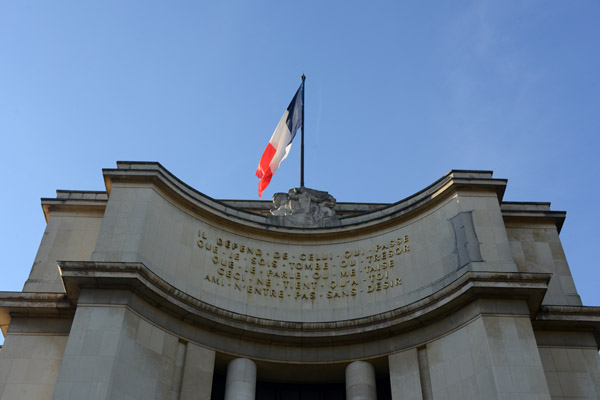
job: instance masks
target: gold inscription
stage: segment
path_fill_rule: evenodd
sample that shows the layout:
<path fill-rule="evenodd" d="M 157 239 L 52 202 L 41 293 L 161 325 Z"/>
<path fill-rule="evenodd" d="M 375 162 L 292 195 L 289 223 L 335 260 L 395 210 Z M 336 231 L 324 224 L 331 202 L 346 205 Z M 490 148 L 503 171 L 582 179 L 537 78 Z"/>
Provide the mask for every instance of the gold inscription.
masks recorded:
<path fill-rule="evenodd" d="M 251 296 L 259 296 L 275 299 L 293 299 L 299 301 L 313 301 L 322 298 L 330 300 L 356 296 L 362 294 L 369 296 L 402 286 L 401 272 L 403 260 L 410 251 L 409 236 L 403 235 L 391 240 L 379 242 L 368 248 L 348 248 L 339 254 L 324 252 L 310 252 L 296 253 L 280 249 L 269 253 L 262 249 L 221 237 L 211 238 L 205 231 L 199 230 L 197 234 L 196 243 L 198 250 L 206 252 L 214 267 L 204 278 L 207 284 L 224 287 L 228 287 Z"/>

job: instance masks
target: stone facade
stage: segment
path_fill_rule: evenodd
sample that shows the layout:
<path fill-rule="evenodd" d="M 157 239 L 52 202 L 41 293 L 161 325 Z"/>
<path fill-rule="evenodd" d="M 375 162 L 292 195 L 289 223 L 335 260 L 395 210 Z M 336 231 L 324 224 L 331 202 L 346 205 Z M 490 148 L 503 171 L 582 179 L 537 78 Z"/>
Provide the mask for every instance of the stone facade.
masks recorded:
<path fill-rule="evenodd" d="M 214 201 L 186 185 L 157 163 L 118 162 L 116 169 L 103 169 L 107 192 L 59 191 L 55 199 L 41 199 L 47 226 L 23 292 L 0 292 L 0 325 L 6 341 L 0 352 L 0 399 L 381 399 L 591 399 L 600 397 L 600 308 L 582 306 L 558 236 L 566 213 L 551 211 L 548 203 L 503 202 L 506 180 L 494 179 L 489 171 L 452 171 L 417 194 L 394 204 L 337 204 L 329 193 L 300 187 L 279 195 L 274 201 Z"/>

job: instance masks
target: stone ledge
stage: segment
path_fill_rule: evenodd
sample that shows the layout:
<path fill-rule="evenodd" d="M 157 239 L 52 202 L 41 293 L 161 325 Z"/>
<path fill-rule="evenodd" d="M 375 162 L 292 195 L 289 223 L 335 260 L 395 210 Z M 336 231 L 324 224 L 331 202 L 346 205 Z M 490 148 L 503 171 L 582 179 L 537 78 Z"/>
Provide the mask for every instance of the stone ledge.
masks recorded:
<path fill-rule="evenodd" d="M 597 346 L 600 350 L 600 307 L 588 306 L 542 306 L 540 311 L 532 322 L 535 329 L 548 330 L 592 331 L 596 340 Z"/>
<path fill-rule="evenodd" d="M 84 213 L 91 214 L 103 214 L 106 208 L 108 201 L 108 197 L 106 192 L 93 192 L 57 190 L 57 198 L 41 198 L 42 209 L 47 223 L 52 212 L 74 212 L 80 214 Z"/>
<path fill-rule="evenodd" d="M 537 316 L 536 321 L 572 321 L 589 322 L 600 323 L 600 306 L 573 306 L 551 305 L 541 306 L 541 311 Z"/>
<path fill-rule="evenodd" d="M 559 234 L 566 218 L 566 212 L 562 211 L 554 211 L 550 210 L 550 203 L 534 202 L 503 202 L 501 205 L 501 211 L 503 219 L 508 226 L 524 222 L 529 223 L 534 223 L 547 222 L 555 225 Z"/>
<path fill-rule="evenodd" d="M 60 261 L 59 265 L 69 301 L 75 308 L 81 289 L 125 289 L 134 293 L 152 305 L 169 313 L 184 321 L 211 329 L 263 341 L 309 343 L 362 340 L 393 335 L 426 325 L 479 298 L 516 299 L 527 301 L 530 316 L 536 315 L 552 274 L 540 273 L 506 273 L 468 272 L 437 292 L 417 302 L 383 313 L 363 318 L 318 323 L 314 322 L 289 322 L 272 320 L 236 313 L 210 305 L 179 290 L 160 278 L 141 263 L 124 263 Z"/>
<path fill-rule="evenodd" d="M 108 200 L 108 194 L 104 191 L 98 191 L 76 190 L 57 190 L 57 199 L 82 200 Z"/>
<path fill-rule="evenodd" d="M 6 330 L 13 316 L 42 317 L 57 317 L 61 318 L 73 316 L 75 311 L 69 302 L 66 295 L 61 293 L 44 293 L 22 292 L 0 292 L 0 327 L 6 336 Z"/>

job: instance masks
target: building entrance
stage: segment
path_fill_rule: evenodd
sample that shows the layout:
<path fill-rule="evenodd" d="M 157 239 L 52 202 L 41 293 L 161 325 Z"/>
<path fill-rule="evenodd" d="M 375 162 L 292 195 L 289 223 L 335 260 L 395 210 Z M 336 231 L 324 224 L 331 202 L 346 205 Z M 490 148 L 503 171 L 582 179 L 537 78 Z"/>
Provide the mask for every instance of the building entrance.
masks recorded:
<path fill-rule="evenodd" d="M 346 390 L 344 382 L 322 383 L 289 383 L 264 381 L 258 380 L 256 384 L 256 400 L 346 400 Z M 225 396 L 226 374 L 215 373 L 213 383 L 211 400 L 224 400 Z M 389 377 L 378 377 L 377 382 L 377 400 L 391 400 L 391 390 L 389 381 Z"/>

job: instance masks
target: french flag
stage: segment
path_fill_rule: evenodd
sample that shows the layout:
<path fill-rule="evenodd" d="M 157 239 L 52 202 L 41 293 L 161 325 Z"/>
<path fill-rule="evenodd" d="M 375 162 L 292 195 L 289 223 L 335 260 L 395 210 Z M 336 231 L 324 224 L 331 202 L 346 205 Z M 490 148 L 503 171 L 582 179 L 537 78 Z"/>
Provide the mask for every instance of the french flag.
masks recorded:
<path fill-rule="evenodd" d="M 304 83 L 303 81 L 284 113 L 271 138 L 261 158 L 255 175 L 260 179 L 258 189 L 260 198 L 264 190 L 270 182 L 274 174 L 279 167 L 282 161 L 286 158 L 290 151 L 292 142 L 298 129 L 303 125 L 303 97 Z"/>

